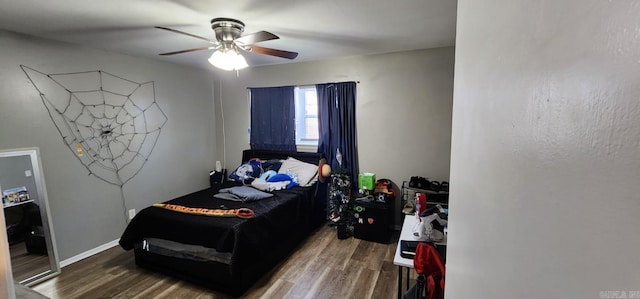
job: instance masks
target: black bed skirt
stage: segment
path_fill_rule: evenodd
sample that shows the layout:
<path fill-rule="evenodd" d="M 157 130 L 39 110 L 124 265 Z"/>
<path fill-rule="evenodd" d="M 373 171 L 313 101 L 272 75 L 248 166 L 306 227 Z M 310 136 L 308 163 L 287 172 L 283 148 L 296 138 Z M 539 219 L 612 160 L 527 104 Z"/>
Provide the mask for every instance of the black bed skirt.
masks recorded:
<path fill-rule="evenodd" d="M 232 281 L 229 265 L 211 261 L 205 262 L 178 258 L 169 256 L 161 255 L 141 249 L 139 245 L 134 249 L 135 257 L 135 261 L 138 266 L 183 280 L 207 287 L 235 296 L 239 296 L 242 292 L 242 288 Z"/>
<path fill-rule="evenodd" d="M 136 264 L 141 267 L 209 288 L 213 290 L 222 292 L 235 297 L 241 296 L 261 278 L 287 257 L 310 235 L 320 226 L 326 222 L 323 222 L 307 233 L 303 234 L 292 235 L 286 242 L 281 242 L 277 248 L 255 259 L 241 269 L 235 269 L 232 265 L 211 261 L 199 261 L 162 255 L 144 250 L 141 243 L 136 245 L 134 249 Z"/>

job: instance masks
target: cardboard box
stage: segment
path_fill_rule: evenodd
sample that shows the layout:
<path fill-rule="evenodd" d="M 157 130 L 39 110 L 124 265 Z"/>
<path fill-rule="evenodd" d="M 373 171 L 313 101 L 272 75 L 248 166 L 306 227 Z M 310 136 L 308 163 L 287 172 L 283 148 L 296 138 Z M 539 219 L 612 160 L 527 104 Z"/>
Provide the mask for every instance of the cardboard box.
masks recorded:
<path fill-rule="evenodd" d="M 364 172 L 366 173 L 360 173 L 358 179 L 358 189 L 362 189 L 366 188 L 366 190 L 373 191 L 375 187 L 375 183 L 376 179 L 374 173 L 368 173 Z"/>

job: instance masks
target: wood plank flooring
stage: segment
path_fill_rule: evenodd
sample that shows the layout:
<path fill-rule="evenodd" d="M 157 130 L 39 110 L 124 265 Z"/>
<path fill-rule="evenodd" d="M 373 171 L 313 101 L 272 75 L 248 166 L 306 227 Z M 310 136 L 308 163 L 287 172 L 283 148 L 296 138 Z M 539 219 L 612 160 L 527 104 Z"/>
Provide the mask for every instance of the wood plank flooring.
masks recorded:
<path fill-rule="evenodd" d="M 381 244 L 352 238 L 337 240 L 335 228 L 324 226 L 315 232 L 288 257 L 256 283 L 240 298 L 397 298 L 397 266 L 392 264 L 397 241 L 397 234 L 390 244 Z M 139 268 L 135 264 L 132 252 L 123 251 L 120 247 L 116 247 L 63 268 L 62 274 L 53 279 L 34 286 L 33 289 L 51 298 L 196 298 L 207 299 L 231 297 L 212 290 Z"/>
<path fill-rule="evenodd" d="M 10 253 L 13 276 L 15 281 L 22 281 L 51 269 L 49 262 L 49 258 L 47 254 L 33 254 L 28 252 L 24 242 L 19 242 L 14 244 L 10 245 Z"/>

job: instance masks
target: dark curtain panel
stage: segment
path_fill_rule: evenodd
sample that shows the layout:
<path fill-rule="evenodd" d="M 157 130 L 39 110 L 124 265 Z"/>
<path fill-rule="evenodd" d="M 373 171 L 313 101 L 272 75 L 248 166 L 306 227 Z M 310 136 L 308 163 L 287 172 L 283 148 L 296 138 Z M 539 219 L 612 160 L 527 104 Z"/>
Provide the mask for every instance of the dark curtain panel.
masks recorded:
<path fill-rule="evenodd" d="M 335 170 L 340 168 L 336 159 L 337 149 L 339 149 L 342 156 L 342 167 L 348 172 L 351 177 L 352 187 L 353 190 L 357 189 L 358 163 L 357 148 L 356 125 L 356 82 L 343 82 L 337 83 L 316 84 L 316 88 L 318 97 L 318 108 L 319 138 L 318 151 L 324 154 L 331 167 Z"/>
<path fill-rule="evenodd" d="M 294 92 L 294 86 L 284 86 L 282 87 L 254 88 L 250 88 L 251 110 L 251 115 L 250 148 L 256 150 L 267 150 L 296 151 L 295 136 L 295 115 Z"/>

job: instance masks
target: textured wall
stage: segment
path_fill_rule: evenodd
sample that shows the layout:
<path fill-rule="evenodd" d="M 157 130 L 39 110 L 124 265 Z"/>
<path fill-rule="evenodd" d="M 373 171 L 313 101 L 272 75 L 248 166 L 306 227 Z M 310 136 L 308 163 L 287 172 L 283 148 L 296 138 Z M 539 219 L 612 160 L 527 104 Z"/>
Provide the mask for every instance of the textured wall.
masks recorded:
<path fill-rule="evenodd" d="M 345 59 L 298 63 L 251 68 L 241 71 L 238 78 L 235 72 L 218 74 L 221 80 L 216 87 L 216 107 L 219 112 L 220 96 L 223 104 L 225 136 L 222 135 L 222 119 L 218 114 L 218 160 L 224 160 L 222 139 L 226 139 L 226 167 L 232 169 L 240 164 L 240 151 L 248 148 L 249 107 L 247 87 L 257 87 L 291 85 L 304 85 L 329 82 L 358 81 L 356 112 L 359 164 L 361 172 L 374 172 L 378 178 L 388 178 L 400 185 L 403 180 L 409 180 L 412 175 L 419 175 L 445 181 L 449 176 L 449 168 L 454 49 L 450 47 L 426 50 L 354 57 Z"/>
<path fill-rule="evenodd" d="M 597 1 L 593 0 L 541 1 L 477 1 L 459 0 L 452 136 L 451 179 L 452 183 L 447 274 L 447 298 L 608 298 L 612 295 L 640 291 L 640 232 L 640 183 L 640 34 L 640 4 L 635 1 Z"/>
<path fill-rule="evenodd" d="M 211 75 L 203 70 L 195 69 L 57 42 L 0 31 L 0 119 L 0 149 L 39 147 L 48 194 L 49 204 L 60 257 L 63 260 L 119 238 L 125 226 L 125 221 L 120 188 L 89 175 L 88 171 L 65 145 L 37 92 L 20 67 L 22 64 L 46 73 L 60 73 L 102 70 L 138 82 L 155 81 L 156 100 L 169 119 L 163 128 L 155 148 L 143 168 L 123 189 L 128 209 L 134 208 L 139 210 L 153 203 L 191 192 L 208 186 L 208 171 L 214 167 L 215 148 Z"/>
<path fill-rule="evenodd" d="M 11 299 L 15 298 L 15 292 L 13 284 L 13 277 L 11 269 L 11 264 L 9 246 L 9 241 L 7 236 L 5 222 L 4 211 L 0 211 L 0 294 L 2 298 L 6 298 Z"/>

